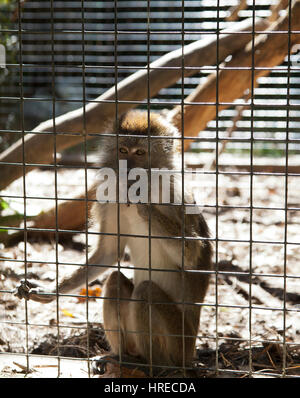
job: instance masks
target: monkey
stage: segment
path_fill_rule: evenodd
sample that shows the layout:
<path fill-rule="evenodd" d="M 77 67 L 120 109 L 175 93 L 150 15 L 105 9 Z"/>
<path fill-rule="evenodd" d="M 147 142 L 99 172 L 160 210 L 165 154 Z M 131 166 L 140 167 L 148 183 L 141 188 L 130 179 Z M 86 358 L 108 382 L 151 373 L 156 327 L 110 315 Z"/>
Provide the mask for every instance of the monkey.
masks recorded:
<path fill-rule="evenodd" d="M 196 204 L 190 184 L 176 184 L 176 175 L 171 181 L 172 198 L 180 198 L 179 203 L 165 203 L 160 199 L 152 204 L 150 194 L 143 203 L 104 202 L 96 201 L 91 209 L 99 232 L 98 242 L 88 259 L 86 266 L 79 267 L 71 276 L 66 278 L 55 288 L 48 293 L 35 282 L 23 281 L 17 290 L 17 297 L 47 303 L 56 299 L 56 295 L 73 292 L 87 282 L 91 282 L 104 272 L 115 266 L 105 282 L 103 299 L 103 325 L 112 354 L 128 356 L 136 359 L 148 366 L 171 366 L 179 368 L 191 365 L 194 357 L 200 318 L 201 307 L 208 288 L 210 271 L 212 267 L 212 248 L 208 226 L 202 214 L 190 214 L 185 210 L 187 206 Z M 110 168 L 118 171 L 118 161 L 126 161 L 129 172 L 135 168 L 142 168 L 148 172 L 154 169 L 178 170 L 181 166 L 179 145 L 181 138 L 178 130 L 164 117 L 158 113 L 139 110 L 130 110 L 122 115 L 112 126 L 112 137 L 103 137 L 99 151 L 99 168 Z M 131 262 L 134 269 L 133 281 L 127 278 L 116 264 L 120 264 L 126 247 L 129 249 Z M 127 188 L 134 187 L 131 180 L 124 183 Z"/>

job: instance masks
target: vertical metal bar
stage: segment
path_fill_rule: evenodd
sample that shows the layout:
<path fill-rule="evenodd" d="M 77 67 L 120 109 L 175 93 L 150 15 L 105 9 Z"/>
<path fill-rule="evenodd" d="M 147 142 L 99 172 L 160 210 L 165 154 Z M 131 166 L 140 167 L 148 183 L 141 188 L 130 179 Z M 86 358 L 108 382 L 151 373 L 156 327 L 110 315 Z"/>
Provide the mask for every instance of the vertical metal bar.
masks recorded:
<path fill-rule="evenodd" d="M 215 359 L 216 363 L 216 373 L 218 376 L 219 370 L 219 363 L 218 359 L 219 355 L 219 336 L 218 327 L 219 305 L 218 282 L 218 247 L 219 233 L 218 229 L 219 221 L 218 215 L 219 207 L 219 192 L 218 194 L 219 186 L 219 156 L 218 158 L 219 150 L 219 75 L 220 71 L 219 64 L 219 42 L 220 20 L 220 0 L 217 0 L 217 26 L 216 33 L 217 37 L 216 46 L 216 147 L 215 151 L 216 155 L 216 212 L 215 237 L 215 262 L 216 266 L 215 271 L 215 290 L 216 294 L 215 303 L 215 307 L 216 341 L 216 355 Z"/>
<path fill-rule="evenodd" d="M 183 372 L 184 378 L 186 375 L 185 350 L 185 326 L 184 328 L 185 320 L 185 273 L 184 269 L 185 263 L 184 259 L 185 257 L 185 226 L 184 185 L 184 172 L 185 168 L 184 147 L 184 91 L 185 93 L 184 86 L 184 40 L 185 36 L 184 32 L 185 26 L 184 22 L 185 14 L 185 4 L 184 0 L 182 0 L 182 4 L 181 17 L 182 18 L 181 25 L 182 32 L 181 37 L 181 45 L 182 49 L 181 60 L 181 116 L 182 114 L 181 121 L 181 168 L 182 190 L 181 194 L 182 196 L 182 205 L 181 210 L 182 214 L 182 226 L 181 230 L 182 244 L 181 272 L 182 294 L 182 362 Z"/>
<path fill-rule="evenodd" d="M 250 128 L 251 139 L 250 142 L 250 186 L 249 223 L 249 265 L 249 331 L 249 376 L 253 375 L 252 374 L 252 275 L 253 271 L 252 266 L 253 239 L 253 173 L 253 164 L 254 128 L 254 83 L 255 51 L 254 52 L 255 38 L 255 6 L 256 8 L 255 0 L 252 0 L 252 38 L 251 43 L 252 47 L 251 52 L 251 99 L 250 97 L 251 105 Z"/>
<path fill-rule="evenodd" d="M 57 328 L 57 350 L 58 372 L 58 378 L 60 375 L 60 333 L 59 310 L 59 286 L 58 247 L 58 205 L 57 182 L 57 170 L 56 141 L 57 137 L 56 132 L 55 116 L 56 112 L 55 95 L 55 53 L 54 42 L 55 38 L 54 33 L 54 5 L 53 0 L 50 0 L 51 39 L 51 78 L 52 100 L 52 109 L 53 131 L 53 137 L 54 141 L 53 145 L 54 177 L 55 203 L 55 252 L 56 274 L 56 306 Z"/>
<path fill-rule="evenodd" d="M 151 288 L 152 274 L 152 266 L 151 253 L 152 249 L 151 242 L 152 215 L 151 188 L 152 184 L 151 183 L 151 140 L 150 117 L 150 61 L 151 63 L 150 54 L 150 21 L 151 17 L 150 0 L 147 0 L 147 114 L 148 128 L 147 132 L 148 136 L 148 173 L 149 183 L 150 189 L 148 193 L 149 211 L 148 239 L 149 273 L 149 282 Z M 152 290 L 150 287 L 149 291 L 148 303 L 149 313 L 149 342 L 150 356 L 149 360 L 150 370 L 150 377 L 154 376 L 153 375 L 153 360 L 152 356 L 153 351 L 152 342 Z"/>
<path fill-rule="evenodd" d="M 287 260 L 288 218 L 288 180 L 289 174 L 288 170 L 289 158 L 289 130 L 290 126 L 289 121 L 290 97 L 290 78 L 291 46 L 291 19 L 292 15 L 291 8 L 291 0 L 289 0 L 288 9 L 288 38 L 287 75 L 287 96 L 286 119 L 286 133 L 285 156 L 285 212 L 284 235 L 284 253 L 283 276 L 283 347 L 282 370 L 282 376 L 285 377 L 286 375 L 286 360 L 287 356 L 286 333 L 286 315 L 287 311 L 286 306 L 287 280 Z"/>
<path fill-rule="evenodd" d="M 117 165 L 117 227 L 117 233 L 118 267 L 117 290 L 117 303 L 118 323 L 119 345 L 119 351 L 120 375 L 122 378 L 122 366 L 121 368 L 122 360 L 122 345 L 121 326 L 120 303 L 120 259 L 121 255 L 120 250 L 120 211 L 119 188 L 119 170 Z M 118 0 L 114 0 L 114 51 L 115 73 L 115 123 L 117 127 L 119 115 L 118 117 Z M 119 131 L 117 128 L 116 134 L 117 164 L 119 164 Z"/>
<path fill-rule="evenodd" d="M 27 261 L 27 226 L 26 195 L 26 165 L 25 142 L 25 137 L 24 114 L 24 98 L 23 71 L 23 46 L 22 39 L 23 41 L 22 32 L 22 11 L 21 0 L 18 0 L 18 29 L 19 51 L 19 65 L 20 69 L 19 71 L 20 79 L 19 77 L 20 95 L 20 128 L 22 135 L 22 162 L 23 174 L 22 178 L 23 184 L 23 194 L 24 216 L 23 220 L 24 222 L 24 262 L 25 282 L 27 279 L 28 268 Z M 28 372 L 29 370 L 29 364 L 28 341 L 28 324 L 29 326 L 28 317 L 28 304 L 25 299 L 25 338 L 26 360 L 26 364 Z"/>
<path fill-rule="evenodd" d="M 84 157 L 85 187 L 85 251 L 86 273 L 86 316 L 87 350 L 87 354 L 88 376 L 90 377 L 90 363 L 89 340 L 89 311 L 88 274 L 88 242 L 89 238 L 88 233 L 88 192 L 87 159 L 87 143 L 86 116 L 86 83 L 85 76 L 86 72 L 85 65 L 85 15 L 84 0 L 81 0 L 81 25 L 82 57 L 82 97 L 83 119 L 83 126 L 84 148 Z"/>

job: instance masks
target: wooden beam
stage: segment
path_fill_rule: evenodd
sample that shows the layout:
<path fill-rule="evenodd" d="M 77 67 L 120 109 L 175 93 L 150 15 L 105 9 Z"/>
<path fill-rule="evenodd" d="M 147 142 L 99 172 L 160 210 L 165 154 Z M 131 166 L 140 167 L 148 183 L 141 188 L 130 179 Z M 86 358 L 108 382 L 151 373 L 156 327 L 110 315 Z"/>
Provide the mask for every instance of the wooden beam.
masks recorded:
<path fill-rule="evenodd" d="M 114 120 L 116 111 L 116 92 L 118 101 L 125 101 L 118 104 L 118 115 L 138 105 L 129 101 L 142 101 L 146 98 L 155 96 L 160 90 L 173 84 L 182 77 L 182 57 L 184 53 L 185 67 L 194 69 L 184 69 L 184 76 L 190 76 L 198 72 L 199 68 L 203 66 L 216 64 L 217 42 L 213 34 L 206 39 L 197 41 L 185 46 L 183 50 L 180 48 L 167 54 L 150 64 L 149 77 L 150 92 L 148 94 L 148 72 L 147 68 L 140 70 L 120 82 L 116 87 L 111 88 L 92 102 L 87 104 L 85 108 L 80 108 L 57 117 L 52 118 L 40 124 L 32 132 L 25 135 L 24 140 L 20 139 L 0 155 L 1 172 L 0 191 L 24 173 L 23 165 L 8 165 L 4 163 L 15 163 L 46 164 L 51 162 L 53 158 L 54 142 L 58 152 L 81 142 L 85 139 L 93 138 L 87 134 L 95 133 L 100 134 L 106 131 L 109 121 Z M 220 61 L 244 46 L 251 39 L 252 18 L 232 24 L 231 28 L 220 32 L 219 39 L 219 57 Z M 266 20 L 256 19 L 256 29 L 261 30 L 265 29 L 267 25 Z M 36 166 L 25 166 L 25 173 L 31 170 Z M 77 135 L 59 134 L 55 135 L 54 133 L 77 133 Z M 23 150 L 26 156 L 23 160 Z M 33 134 L 37 132 L 46 134 Z"/>
<path fill-rule="evenodd" d="M 229 107 L 236 99 L 241 98 L 248 88 L 251 92 L 252 78 L 255 82 L 260 77 L 268 75 L 274 67 L 281 64 L 288 53 L 288 45 L 290 36 L 290 44 L 293 45 L 300 42 L 300 34 L 288 34 L 289 24 L 289 17 L 287 12 L 285 15 L 271 25 L 267 33 L 260 34 L 255 40 L 253 49 L 251 40 L 247 46 L 233 55 L 232 59 L 221 66 L 227 69 L 220 69 L 217 77 L 217 73 L 209 75 L 205 83 L 198 86 L 185 100 L 186 104 L 184 107 L 184 132 L 185 138 L 197 136 L 200 131 L 204 130 L 208 122 L 216 118 L 217 107 L 215 103 L 218 103 L 218 111 Z M 300 31 L 300 0 L 295 0 L 292 5 L 291 30 L 296 31 Z M 177 105 L 169 114 L 170 119 L 181 131 L 182 123 L 182 107 Z M 187 150 L 190 145 L 192 140 L 186 140 L 184 149 Z M 252 66 L 258 69 L 253 70 Z M 251 64 L 254 59 L 254 65 Z"/>

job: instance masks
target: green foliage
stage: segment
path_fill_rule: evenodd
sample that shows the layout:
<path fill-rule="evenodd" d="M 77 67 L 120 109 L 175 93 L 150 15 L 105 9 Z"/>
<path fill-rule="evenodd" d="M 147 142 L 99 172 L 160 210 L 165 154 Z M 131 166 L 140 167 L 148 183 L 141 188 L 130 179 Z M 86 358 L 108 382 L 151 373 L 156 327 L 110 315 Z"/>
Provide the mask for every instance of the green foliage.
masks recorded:
<path fill-rule="evenodd" d="M 9 205 L 4 199 L 0 198 L 0 213 L 1 215 L 1 211 L 5 209 L 9 208 Z"/>
<path fill-rule="evenodd" d="M 2 198 L 0 196 L 0 225 L 9 227 L 12 226 L 16 226 L 20 224 L 20 223 L 24 218 L 24 214 L 22 214 L 13 208 L 11 204 Z M 9 230 L 5 228 L 0 228 L 0 242 L 4 243 L 7 237 Z M 5 210 L 5 216 L 3 213 Z"/>
<path fill-rule="evenodd" d="M 3 199 L 0 196 L 0 223 L 2 224 L 4 220 L 3 221 L 3 217 L 1 217 L 1 212 L 6 209 L 9 208 L 9 204 Z M 3 229 L 0 228 L 0 233 L 7 232 L 7 230 Z"/>

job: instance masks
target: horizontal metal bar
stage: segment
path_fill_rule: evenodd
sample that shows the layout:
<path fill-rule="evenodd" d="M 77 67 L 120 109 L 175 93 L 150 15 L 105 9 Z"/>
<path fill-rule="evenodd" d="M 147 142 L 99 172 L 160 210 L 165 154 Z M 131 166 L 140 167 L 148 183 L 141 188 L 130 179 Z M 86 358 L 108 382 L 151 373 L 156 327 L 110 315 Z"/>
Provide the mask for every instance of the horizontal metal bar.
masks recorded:
<path fill-rule="evenodd" d="M 149 101 L 145 100 L 138 101 L 120 100 L 97 100 L 85 99 L 86 104 L 93 103 L 105 103 L 122 104 L 143 105 L 147 105 L 148 101 L 150 105 L 168 105 L 166 106 L 174 105 L 205 106 L 210 106 L 223 105 L 228 107 L 231 106 L 247 106 L 248 104 L 244 102 L 209 102 L 169 101 L 163 101 L 150 99 Z M 268 103 L 260 104 L 262 103 L 254 103 L 253 106 L 256 109 L 274 108 L 278 108 L 282 110 L 287 109 L 299 109 L 299 104 L 288 104 L 290 105 L 274 103 L 268 101 Z M 52 102 L 54 98 L 40 98 L 24 97 L 23 101 L 44 102 Z M 84 103 L 84 99 L 55 99 L 56 102 Z M 14 101 L 18 101 L 21 99 L 18 97 L 0 97 L 1 100 Z M 195 137 L 190 138 L 195 140 Z M 186 137 L 183 138 L 186 139 Z"/>
<path fill-rule="evenodd" d="M 196 273 L 201 274 L 216 275 L 233 276 L 235 277 L 242 276 L 242 277 L 250 275 L 250 273 L 246 271 L 224 271 L 220 270 L 216 271 L 212 270 L 191 270 L 187 269 L 183 271 L 186 273 Z M 30 263 L 35 264 L 41 264 L 56 265 L 76 267 L 86 267 L 87 263 L 74 263 L 57 261 L 53 261 L 31 260 L 30 258 Z M 259 273 L 251 272 L 251 275 L 257 277 L 280 278 L 285 277 L 289 279 L 300 279 L 300 275 L 285 274 L 273 274 Z M 172 269 L 164 269 L 152 267 L 151 270 L 155 272 L 170 273 L 182 273 L 182 270 Z M 119 269 L 118 265 L 96 264 L 90 265 L 90 266 L 102 268 L 104 267 L 110 269 Z M 14 262 L 19 263 L 24 263 L 24 260 L 20 259 L 12 259 L 4 257 L 0 257 L 0 261 Z M 142 267 L 137 267 L 122 265 L 121 269 L 134 271 L 134 269 L 143 271 L 146 269 Z M 9 292 L 11 291 L 6 291 L 2 290 L 2 292 Z"/>
<path fill-rule="evenodd" d="M 251 241 L 248 239 L 233 239 L 217 238 L 213 237 L 209 238 L 201 237 L 194 237 L 180 236 L 176 237 L 172 236 L 161 236 L 151 235 L 151 239 L 162 239 L 177 240 L 198 241 L 196 240 L 205 241 L 231 242 L 240 243 L 248 243 Z M 9 230 L 21 231 L 34 232 L 61 233 L 67 233 L 71 234 L 80 233 L 85 233 L 84 231 L 72 230 L 57 229 L 51 228 L 31 228 L 27 227 L 24 231 L 24 228 L 12 227 L 4 227 L 4 229 Z M 143 235 L 120 233 L 108 233 L 89 231 L 88 234 L 93 235 L 116 236 L 141 238 L 145 238 L 149 239 L 149 235 Z M 283 244 L 300 245 L 300 242 L 289 242 L 284 240 L 282 241 L 273 241 L 255 240 L 251 240 L 252 243 L 278 244 Z"/>
<path fill-rule="evenodd" d="M 192 136 L 177 137 L 171 136 L 162 136 L 164 137 L 149 135 L 140 135 L 130 134 L 130 137 L 137 138 L 142 138 L 149 139 L 147 138 L 162 140 L 192 140 L 196 142 L 223 142 L 221 141 L 231 142 L 252 143 L 250 142 L 277 143 L 300 143 L 300 138 L 284 138 L 262 137 L 245 138 L 241 137 L 206 137 L 200 136 L 196 137 Z M 86 136 L 99 137 L 111 137 L 116 138 L 116 133 L 86 133 Z M 25 130 L 23 134 L 46 135 L 53 135 L 53 132 L 41 131 Z M 22 134 L 23 132 L 19 130 L 4 129 L 0 129 L 0 134 L 6 134 L 4 133 L 15 134 Z M 55 135 L 82 136 L 82 133 L 78 132 L 61 132 L 57 131 Z M 123 134 L 119 133 L 117 137 L 128 137 L 128 134 Z M 277 128 L 277 132 L 284 132 L 284 128 Z M 226 127 L 224 127 L 224 132 L 226 132 Z M 290 120 L 294 119 L 297 121 L 296 117 Z M 296 127 L 294 131 L 297 131 Z M 201 132 L 203 134 L 205 130 Z M 254 132 L 256 130 L 254 127 Z"/>
<path fill-rule="evenodd" d="M 282 308 L 274 307 L 273 306 L 269 307 L 254 305 L 247 304 L 249 305 L 243 305 L 223 304 L 218 302 L 218 307 L 221 308 L 242 309 L 255 310 L 275 311 L 287 313 L 300 312 L 300 309 L 296 308 L 287 308 L 282 305 Z M 128 298 L 124 299 L 121 297 L 112 298 L 110 297 L 105 297 L 87 296 L 90 298 L 97 300 L 109 300 L 121 302 L 123 301 L 130 302 L 144 302 L 144 299 L 136 299 Z M 85 298 L 86 296 L 78 295 L 74 294 L 50 293 L 40 293 L 41 297 L 42 295 L 63 298 Z M 184 302 L 185 306 L 202 307 L 216 307 L 216 303 L 209 303 L 205 302 L 201 303 L 194 303 Z M 184 303 L 181 301 L 177 302 L 175 301 L 171 302 L 167 301 L 157 301 L 150 304 L 154 306 L 157 305 L 181 305 Z M 12 294 L 14 293 L 14 289 L 13 291 L 5 291 L 5 293 Z"/>
<path fill-rule="evenodd" d="M 86 324 L 82 325 L 81 324 L 75 325 L 60 323 L 60 327 L 68 329 L 78 329 L 87 330 L 88 328 Z M 277 341 L 279 340 L 267 339 L 255 339 L 255 344 L 262 344 L 262 345 L 269 344 L 284 344 Z M 241 338 L 222 336 L 221 339 L 225 341 L 235 341 L 246 342 L 250 339 L 245 338 Z M 52 328 L 56 329 L 56 325 L 52 325 L 40 323 L 28 323 L 32 327 L 43 327 Z M 197 334 L 196 339 L 212 340 L 216 340 L 216 336 L 211 335 L 205 335 Z M 19 321 L 2 321 L 1 319 L 0 324 L 9 325 L 24 325 L 24 323 Z M 286 345 L 292 348 L 299 346 L 300 349 L 300 343 L 291 342 L 287 341 Z M 9 352 L 6 354 L 17 355 L 27 355 L 24 353 L 15 353 Z M 92 325 L 101 327 L 103 325 L 95 323 L 90 324 Z M 33 356 L 44 356 L 41 354 L 30 354 Z M 84 358 L 73 358 L 79 360 Z M 51 357 L 51 355 L 47 355 L 47 357 Z M 1 351 L 0 356 L 2 353 L 6 353 Z M 108 328 L 104 330 L 109 330 Z"/>
<path fill-rule="evenodd" d="M 232 209 L 251 210 L 251 209 L 256 210 L 282 211 L 299 211 L 300 207 L 276 207 L 260 206 L 234 205 L 236 206 L 230 205 L 224 205 L 220 204 L 217 209 L 228 209 L 228 210 Z M 49 196 L 50 197 L 30 196 L 26 196 L 26 200 L 52 200 L 76 202 L 87 202 L 92 203 L 97 202 L 97 199 L 74 198 L 60 197 L 59 196 L 55 197 Z M 169 206 L 180 207 L 183 205 L 179 203 L 158 203 L 160 204 L 150 202 L 150 204 L 162 206 Z M 23 199 L 23 196 L 19 195 L 7 195 L 3 194 L 5 195 L 1 195 L 2 198 L 11 199 Z M 217 207 L 214 205 L 202 204 L 197 206 L 203 209 L 214 209 Z M 194 207 L 194 204 L 185 204 L 184 207 Z M 0 225 L 0 228 L 6 228 L 6 225 Z M 135 205 L 143 205 L 143 203 L 135 203 Z M 193 172 L 184 172 L 184 174 L 189 174 Z M 200 172 L 194 172 L 197 174 L 203 174 Z M 119 202 L 110 202 L 116 204 Z M 129 201 L 127 204 L 131 204 Z"/>
<path fill-rule="evenodd" d="M 281 71 L 300 71 L 300 67 L 296 65 L 286 66 L 281 65 L 277 66 L 277 65 L 271 67 L 265 66 L 229 66 L 223 65 L 217 66 L 213 65 L 185 66 L 184 67 L 178 66 L 151 66 L 147 67 L 140 65 L 118 65 L 117 70 L 129 70 L 127 71 L 133 70 L 138 71 L 143 70 L 147 71 L 158 70 L 162 70 L 195 71 L 210 72 L 220 70 L 226 70 L 230 71 L 245 70 L 256 71 L 254 70 Z M 90 62 L 83 64 L 80 62 L 72 61 L 64 63 L 60 63 L 60 61 L 55 61 L 55 67 L 63 69 L 64 68 L 68 69 L 71 67 L 83 69 L 81 68 L 84 66 L 86 70 L 94 68 L 108 70 L 106 69 L 111 69 L 113 73 L 116 68 L 111 64 L 106 65 L 95 63 L 92 66 Z M 47 61 L 43 63 L 31 63 L 29 62 L 21 64 L 19 63 L 8 63 L 4 66 L 18 68 L 22 66 L 24 70 L 24 68 L 45 68 L 50 69 L 51 67 Z M 68 52 L 72 55 L 72 51 Z"/>
<path fill-rule="evenodd" d="M 108 34 L 112 35 L 119 34 L 130 35 L 134 34 L 141 35 L 155 34 L 174 35 L 190 34 L 199 35 L 223 35 L 234 34 L 238 35 L 243 34 L 268 34 L 272 35 L 285 34 L 300 34 L 300 31 L 294 30 L 268 30 L 230 31 L 230 29 L 226 29 L 226 32 L 218 31 L 218 34 L 214 29 L 213 31 L 203 30 L 181 30 L 183 29 L 177 30 L 134 30 L 88 30 L 84 29 L 76 30 L 67 29 L 35 30 L 27 29 L 21 28 L 23 29 L 0 29 L 0 33 L 12 33 L 31 34 L 37 34 L 39 35 L 52 33 L 57 34 L 63 33 L 70 34 L 70 33 L 74 34 L 78 33 L 79 34 L 93 34 L 97 33 L 102 34 Z"/>
<path fill-rule="evenodd" d="M 206 175 L 204 174 L 211 175 L 241 175 L 245 176 L 249 175 L 266 176 L 284 176 L 287 174 L 283 172 L 265 172 L 233 171 L 222 171 L 218 170 L 217 172 L 215 171 L 200 171 L 197 173 L 201 174 Z M 25 166 L 43 168 L 43 167 L 50 168 L 82 168 L 82 166 L 72 166 L 62 165 L 44 164 L 26 163 Z M 9 162 L 0 162 L 0 166 L 2 164 L 17 166 L 20 166 L 24 164 Z M 300 176 L 300 173 L 290 173 L 289 171 L 288 176 L 292 176 L 296 177 Z M 99 167 L 95 166 L 89 166 L 90 169 L 99 169 Z"/>

